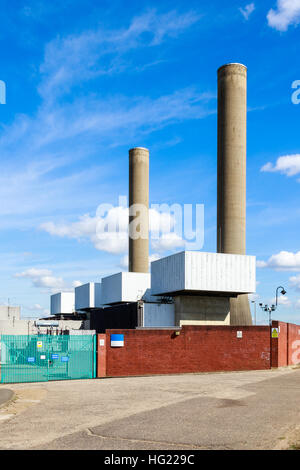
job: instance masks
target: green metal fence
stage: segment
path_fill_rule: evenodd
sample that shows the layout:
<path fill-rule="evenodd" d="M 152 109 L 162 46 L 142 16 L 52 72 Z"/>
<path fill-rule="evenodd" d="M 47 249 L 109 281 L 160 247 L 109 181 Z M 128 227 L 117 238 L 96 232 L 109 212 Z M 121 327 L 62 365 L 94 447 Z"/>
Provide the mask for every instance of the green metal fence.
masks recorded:
<path fill-rule="evenodd" d="M 94 378 L 96 369 L 96 335 L 63 335 L 59 336 L 47 335 L 1 335 L 1 383 L 39 382 L 53 380 L 84 379 Z"/>

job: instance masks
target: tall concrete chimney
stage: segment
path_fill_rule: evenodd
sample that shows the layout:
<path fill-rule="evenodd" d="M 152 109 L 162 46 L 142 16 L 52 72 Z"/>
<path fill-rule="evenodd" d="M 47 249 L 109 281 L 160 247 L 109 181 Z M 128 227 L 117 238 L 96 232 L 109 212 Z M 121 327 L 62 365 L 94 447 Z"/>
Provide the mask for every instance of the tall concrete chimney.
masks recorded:
<path fill-rule="evenodd" d="M 241 64 L 228 64 L 218 68 L 218 192 L 217 215 L 217 249 L 219 253 L 246 254 L 246 127 L 247 105 L 247 68 Z M 252 321 L 248 297 L 247 295 L 241 295 L 236 298 L 230 298 L 230 313 L 232 325 L 251 325 Z"/>
<path fill-rule="evenodd" d="M 137 147 L 129 150 L 129 272 L 136 272 L 147 273 L 149 270 L 149 151 L 144 148 Z M 143 236 L 136 238 L 136 231 Z M 134 221 L 138 219 L 139 223 L 135 224 Z"/>

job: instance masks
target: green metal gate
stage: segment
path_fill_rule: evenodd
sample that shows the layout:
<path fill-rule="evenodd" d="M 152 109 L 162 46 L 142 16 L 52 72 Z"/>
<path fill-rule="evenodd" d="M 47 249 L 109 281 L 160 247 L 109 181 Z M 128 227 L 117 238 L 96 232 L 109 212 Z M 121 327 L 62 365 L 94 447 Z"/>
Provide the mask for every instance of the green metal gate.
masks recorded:
<path fill-rule="evenodd" d="M 1 383 L 39 382 L 53 380 L 84 379 L 94 378 L 96 375 L 96 335 L 1 335 Z"/>

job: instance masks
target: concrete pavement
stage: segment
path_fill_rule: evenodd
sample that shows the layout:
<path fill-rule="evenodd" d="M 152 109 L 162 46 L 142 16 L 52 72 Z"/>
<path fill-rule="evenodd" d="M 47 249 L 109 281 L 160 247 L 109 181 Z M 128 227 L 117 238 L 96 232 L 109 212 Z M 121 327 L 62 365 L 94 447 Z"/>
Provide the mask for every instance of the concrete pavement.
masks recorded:
<path fill-rule="evenodd" d="M 129 378 L 59 382 L 51 382 L 43 384 L 19 384 L 12 387 L 18 396 L 27 396 L 27 407 L 19 413 L 13 409 L 13 404 L 7 411 L 7 416 L 14 416 L 2 421 L 0 431 L 0 449 L 35 449 L 163 449 L 271 449 L 279 445 L 283 440 L 300 422 L 300 369 L 292 370 L 255 371 L 249 372 Z M 30 402 L 30 394 L 41 397 Z"/>
<path fill-rule="evenodd" d="M 12 390 L 4 388 L 0 388 L 0 407 L 4 405 L 12 399 L 14 395 L 14 393 Z"/>

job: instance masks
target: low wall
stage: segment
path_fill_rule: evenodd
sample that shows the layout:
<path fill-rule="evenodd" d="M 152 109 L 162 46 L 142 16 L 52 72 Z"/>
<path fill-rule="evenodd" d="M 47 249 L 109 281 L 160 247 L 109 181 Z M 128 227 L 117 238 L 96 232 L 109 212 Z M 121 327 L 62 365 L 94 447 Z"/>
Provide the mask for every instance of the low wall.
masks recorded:
<path fill-rule="evenodd" d="M 4 321 L 0 320 L 0 335 L 31 335 L 38 334 L 38 329 L 35 325 L 36 320 L 28 319 L 24 319 L 26 318 L 18 320 L 6 320 Z M 58 320 L 59 326 L 54 328 L 54 330 L 78 330 L 82 327 L 83 321 L 81 320 Z M 40 332 L 43 334 L 47 334 L 47 331 L 51 328 L 47 327 L 40 327 Z"/>
<path fill-rule="evenodd" d="M 278 338 L 272 338 L 272 367 L 283 367 L 287 366 L 296 365 L 300 363 L 300 327 L 299 325 L 287 323 L 279 321 L 272 321 L 272 328 L 278 328 Z"/>
<path fill-rule="evenodd" d="M 180 329 L 107 330 L 106 334 L 98 335 L 98 377 L 111 376 L 126 376 L 204 372 L 223 371 L 234 371 L 268 369 L 271 367 L 270 360 L 270 328 L 266 326 L 231 327 L 227 326 L 184 326 Z M 124 347 L 110 347 L 110 334 L 124 334 Z"/>

